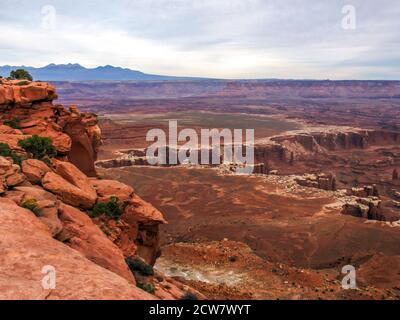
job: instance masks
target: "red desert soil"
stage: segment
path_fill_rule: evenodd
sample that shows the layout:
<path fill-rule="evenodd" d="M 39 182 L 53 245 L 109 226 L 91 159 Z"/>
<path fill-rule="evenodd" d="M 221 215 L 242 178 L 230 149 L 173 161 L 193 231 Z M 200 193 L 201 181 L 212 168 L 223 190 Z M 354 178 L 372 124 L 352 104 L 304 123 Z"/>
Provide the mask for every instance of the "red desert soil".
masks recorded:
<path fill-rule="evenodd" d="M 342 260 L 351 259 L 355 255 L 363 256 L 379 250 L 388 255 L 400 254 L 400 229 L 383 226 L 378 222 L 366 223 L 361 219 L 341 215 L 338 210 L 323 209 L 325 205 L 335 203 L 332 193 L 311 189 L 300 192 L 292 192 L 261 177 L 227 176 L 218 175 L 215 170 L 208 169 L 131 167 L 125 168 L 102 170 L 102 174 L 107 177 L 113 177 L 130 185 L 146 200 L 150 202 L 163 212 L 169 224 L 163 227 L 162 238 L 164 244 L 179 242 L 195 242 L 228 239 L 247 243 L 257 254 L 269 260 L 307 267 L 322 267 L 337 266 Z"/>
<path fill-rule="evenodd" d="M 163 256 L 158 261 L 155 267 L 167 275 L 173 276 L 198 290 L 212 299 L 287 299 L 291 300 L 310 299 L 396 299 L 396 295 L 393 290 L 379 289 L 359 283 L 357 290 L 343 290 L 341 286 L 342 276 L 338 270 L 314 270 L 291 267 L 281 263 L 273 263 L 266 261 L 259 257 L 245 244 L 238 242 L 224 240 L 199 244 L 179 243 L 163 247 Z M 373 272 L 372 266 L 367 266 L 368 272 Z"/>

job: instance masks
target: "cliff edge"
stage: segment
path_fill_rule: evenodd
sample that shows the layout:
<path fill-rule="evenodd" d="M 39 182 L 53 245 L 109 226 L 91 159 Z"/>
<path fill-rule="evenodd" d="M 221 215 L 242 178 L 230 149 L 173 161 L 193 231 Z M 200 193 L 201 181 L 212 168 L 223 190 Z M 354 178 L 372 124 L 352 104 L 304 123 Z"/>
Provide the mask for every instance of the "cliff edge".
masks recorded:
<path fill-rule="evenodd" d="M 0 299 L 180 299 L 189 294 L 204 298 L 201 294 L 189 287 L 159 273 L 153 266 L 160 253 L 158 225 L 166 223 L 162 213 L 139 197 L 131 187 L 117 181 L 97 179 L 94 164 L 101 138 L 96 115 L 81 113 L 75 105 L 68 108 L 53 103 L 57 96 L 54 86 L 43 82 L 0 80 Z M 55 281 L 50 287 L 43 284 L 52 271 Z M 46 141 L 39 138 L 50 138 L 53 148 L 43 146 Z M 47 154 L 39 153 L 36 149 L 51 151 Z"/>

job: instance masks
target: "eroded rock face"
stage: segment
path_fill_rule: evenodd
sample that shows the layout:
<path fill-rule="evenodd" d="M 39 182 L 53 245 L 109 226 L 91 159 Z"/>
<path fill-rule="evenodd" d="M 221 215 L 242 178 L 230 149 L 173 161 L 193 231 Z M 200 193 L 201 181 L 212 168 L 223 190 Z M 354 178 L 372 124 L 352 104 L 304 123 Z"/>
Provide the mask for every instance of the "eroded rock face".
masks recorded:
<path fill-rule="evenodd" d="M 11 159 L 3 158 L 5 157 L 0 157 L 0 194 L 4 193 L 9 187 L 16 187 L 16 186 L 24 184 L 26 180 L 26 178 L 21 172 L 21 170 L 19 166 L 14 164 L 13 163 Z"/>
<path fill-rule="evenodd" d="M 10 200 L 0 199 L 0 268 L 1 272 L 0 281 L 0 299 L 28 299 L 32 300 L 45 299 L 132 299 L 136 300 L 149 299 L 154 299 L 153 296 L 135 286 L 130 282 L 116 274 L 90 261 L 82 254 L 60 242 L 52 238 L 48 230 L 30 211 L 20 208 Z M 42 285 L 43 278 L 47 275 L 41 271 L 50 269 L 55 271 L 55 289 L 45 289 Z"/>
<path fill-rule="evenodd" d="M 87 118 L 75 118 L 64 125 L 64 130 L 72 139 L 71 150 L 68 155 L 68 159 L 77 166 L 89 176 L 95 176 L 95 171 L 94 162 L 96 161 L 98 148 L 101 142 L 101 133 L 99 128 L 97 125 L 97 117 L 91 115 L 92 121 L 88 121 Z"/>
<path fill-rule="evenodd" d="M 54 86 L 44 82 L 34 82 L 26 81 L 22 82 L 19 80 L 13 80 L 9 81 L 3 80 L 0 86 L 0 105 L 2 104 L 29 103 L 39 101 L 44 101 L 53 100 L 57 98 L 56 92 Z M 23 85 L 20 84 L 27 83 Z"/>
<path fill-rule="evenodd" d="M 95 189 L 93 187 L 89 178 L 74 165 L 72 163 L 60 161 L 54 161 L 55 172 L 58 174 L 70 183 L 78 188 L 92 199 L 96 200 L 97 196 Z"/>
<path fill-rule="evenodd" d="M 22 162 L 22 171 L 29 181 L 34 184 L 40 183 L 41 180 L 46 173 L 51 171 L 51 169 L 43 162 L 39 160 L 33 159 L 27 159 Z"/>
<path fill-rule="evenodd" d="M 162 213 L 150 204 L 142 199 L 135 194 L 130 200 L 128 205 L 123 216 L 123 219 L 128 222 L 139 222 L 143 224 L 152 224 L 156 223 L 161 224 L 167 223 L 162 214 Z"/>
<path fill-rule="evenodd" d="M 0 123 L 5 120 L 19 119 L 21 130 L 10 130 L 1 126 L 0 132 L 10 136 L 7 137 L 3 136 L 1 142 L 8 143 L 13 149 L 18 147 L 17 144 L 21 137 L 26 138 L 20 134 L 31 135 L 35 135 L 51 138 L 60 156 L 66 155 L 70 161 L 88 175 L 95 176 L 94 163 L 95 159 L 96 161 L 98 148 L 101 142 L 101 133 L 97 123 L 97 116 L 93 114 L 88 114 L 80 113 L 78 109 L 74 107 L 69 110 L 60 105 L 54 105 L 53 102 L 57 97 L 54 87 L 47 83 L 41 82 L 29 82 L 25 85 L 20 85 L 21 81 L 15 81 L 1 80 L 0 85 Z"/>
<path fill-rule="evenodd" d="M 267 166 L 272 164 L 278 167 L 283 163 L 287 165 L 292 165 L 295 163 L 315 159 L 316 155 L 326 155 L 334 151 L 358 149 L 365 149 L 372 146 L 393 145 L 399 144 L 400 140 L 400 133 L 381 130 L 365 130 L 343 127 L 336 127 L 322 128 L 316 127 L 309 130 L 300 130 L 290 131 L 284 134 L 272 137 L 266 143 L 262 143 L 255 146 L 255 159 L 256 163 L 263 163 Z"/>
<path fill-rule="evenodd" d="M 88 259 L 109 270 L 134 283 L 134 279 L 128 267 L 125 262 L 123 254 L 116 245 L 109 240 L 106 236 L 92 221 L 86 214 L 75 208 L 64 204 L 60 205 L 60 219 L 63 225 L 63 231 L 59 234 L 57 238 L 69 246 L 85 255 Z"/>
<path fill-rule="evenodd" d="M 122 183 L 114 180 L 102 180 L 94 179 L 90 182 L 97 192 L 99 199 L 98 201 L 105 202 L 109 201 L 112 196 L 117 197 L 120 201 L 127 202 L 131 199 L 134 191 L 133 188 Z"/>
<path fill-rule="evenodd" d="M 49 172 L 42 178 L 42 184 L 45 189 L 57 195 L 60 199 L 66 203 L 74 206 L 83 208 L 88 209 L 92 208 L 96 202 L 96 196 L 91 193 L 88 193 L 74 185 L 70 183 L 59 175 L 53 172 Z"/>
<path fill-rule="evenodd" d="M 136 195 L 131 187 L 117 181 L 89 178 L 88 175 L 95 175 L 94 164 L 101 138 L 96 115 L 80 113 L 75 105 L 68 110 L 59 105 L 53 105 L 52 101 L 56 96 L 54 88 L 46 83 L 0 81 L 0 142 L 7 143 L 13 153 L 11 158 L 0 157 L 0 299 L 145 299 L 181 297 L 182 293 L 172 284 L 161 290 L 156 286 L 156 293 L 152 295 L 136 287 L 135 278 L 125 259 L 129 257 L 139 257 L 153 265 L 160 252 L 158 226 L 166 222 L 159 211 Z M 35 134 L 51 138 L 58 152 L 57 158 L 50 159 L 48 164 L 35 159 L 26 159 L 30 156 L 18 146 L 18 142 Z M 114 197 L 118 198 L 120 210 L 116 216 L 108 211 L 91 220 L 90 213 L 100 206 L 110 201 Z M 56 288 L 49 290 L 42 287 L 42 268 L 48 266 L 57 271 Z M 4 120 L 14 120 L 18 130 L 3 124 Z M 24 157 L 21 166 L 13 163 L 16 154 Z M 145 282 L 155 283 L 156 279 L 150 276 Z"/>
<path fill-rule="evenodd" d="M 335 191 L 336 189 L 336 179 L 334 175 L 332 174 L 320 174 L 318 175 L 312 174 L 310 175 L 306 175 L 299 177 L 295 179 L 298 184 L 302 186 L 316 188 L 329 191 Z"/>
<path fill-rule="evenodd" d="M 53 237 L 57 235 L 62 229 L 62 224 L 58 217 L 58 209 L 59 203 L 56 196 L 46 191 L 39 187 L 25 186 L 18 186 L 9 191 L 5 195 L 5 197 L 14 201 L 17 205 L 22 205 L 28 201 L 33 201 L 37 204 L 36 210 L 36 214 L 39 220 L 45 224 L 48 228 Z"/>
<path fill-rule="evenodd" d="M 373 186 L 365 186 L 361 188 L 352 188 L 350 191 L 350 195 L 358 197 L 378 197 L 379 195 L 379 193 L 376 185 L 371 185 Z"/>
<path fill-rule="evenodd" d="M 160 254 L 159 233 L 159 225 L 162 224 L 167 223 L 161 213 L 151 205 L 136 195 L 134 195 L 131 199 L 122 217 L 123 221 L 127 222 L 129 225 L 133 225 L 137 224 L 138 228 L 138 234 L 135 242 L 138 248 L 138 255 L 144 259 L 149 264 L 153 265 Z"/>
<path fill-rule="evenodd" d="M 385 216 L 381 212 L 381 205 L 382 201 L 377 197 L 361 198 L 356 198 L 356 196 L 353 200 L 348 202 L 344 204 L 342 210 L 342 214 L 349 215 L 370 220 L 378 220 L 385 221 Z"/>
<path fill-rule="evenodd" d="M 107 202 L 112 197 L 117 197 L 125 208 L 120 220 L 117 221 L 104 217 L 95 220 L 96 224 L 107 233 L 108 237 L 121 249 L 125 257 L 129 257 L 137 255 L 141 257 L 148 264 L 153 265 L 160 253 L 159 232 L 159 225 L 166 222 L 161 212 L 135 194 L 132 188 L 120 182 L 111 180 L 92 180 L 93 185 L 97 191 L 99 197 L 98 202 Z"/>

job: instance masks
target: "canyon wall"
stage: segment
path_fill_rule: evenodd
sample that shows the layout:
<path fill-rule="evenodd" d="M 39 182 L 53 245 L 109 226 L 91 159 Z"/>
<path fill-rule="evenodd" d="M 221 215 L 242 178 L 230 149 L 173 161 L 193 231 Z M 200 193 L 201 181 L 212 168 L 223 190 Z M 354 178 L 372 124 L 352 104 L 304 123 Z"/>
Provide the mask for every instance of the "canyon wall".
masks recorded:
<path fill-rule="evenodd" d="M 18 121 L 18 129 L 23 133 L 29 135 L 36 135 L 44 137 L 50 137 L 60 157 L 63 157 L 78 166 L 79 169 L 89 176 L 95 176 L 95 170 L 93 164 L 97 157 L 98 148 L 101 142 L 101 133 L 97 123 L 97 116 L 93 114 L 80 113 L 76 106 L 71 106 L 69 110 L 58 104 L 53 104 L 53 100 L 57 99 L 57 95 L 54 87 L 47 83 L 40 82 L 30 83 L 22 81 L 6 81 L 4 80 L 0 87 L 0 121 Z M 16 137 L 9 137 L 10 140 Z"/>
<path fill-rule="evenodd" d="M 230 97 L 255 99 L 260 98 L 291 98 L 295 97 L 308 98 L 400 98 L 400 81 L 329 81 L 307 80 L 204 80 L 201 81 L 154 81 L 150 82 L 132 81 L 114 81 L 110 82 L 102 81 L 80 82 L 55 82 L 65 101 L 75 101 L 79 99 L 87 100 L 88 98 L 105 99 L 117 96 L 126 99 L 145 99 L 152 98 L 157 99 L 191 97 Z"/>
<path fill-rule="evenodd" d="M 54 105 L 53 100 L 57 98 L 54 87 L 44 82 L 10 81 L 0 79 L 0 234 L 0 299 L 179 299 L 189 293 L 204 299 L 200 293 L 170 278 L 165 277 L 152 267 L 160 254 L 158 225 L 166 223 L 162 213 L 139 197 L 131 187 L 114 180 L 105 180 L 95 177 L 94 162 L 101 137 L 96 115 L 80 113 L 76 106 L 71 106 L 68 110 L 61 105 Z M 25 149 L 18 141 L 26 141 L 34 135 L 50 138 L 57 151 L 57 156 L 35 157 L 33 153 Z M 57 271 L 57 286 L 49 289 L 42 285 L 44 267 Z"/>
<path fill-rule="evenodd" d="M 381 130 L 366 130 L 356 129 L 336 128 L 332 129 L 326 128 L 319 128 L 319 129 L 307 131 L 296 131 L 273 137 L 266 143 L 260 143 L 255 145 L 255 158 L 257 163 L 272 164 L 279 165 L 279 163 L 291 164 L 295 161 L 305 161 L 314 159 L 319 155 L 326 155 L 331 152 L 340 151 L 350 151 L 355 149 L 364 150 L 371 147 L 394 145 L 399 145 L 400 141 L 400 133 Z"/>

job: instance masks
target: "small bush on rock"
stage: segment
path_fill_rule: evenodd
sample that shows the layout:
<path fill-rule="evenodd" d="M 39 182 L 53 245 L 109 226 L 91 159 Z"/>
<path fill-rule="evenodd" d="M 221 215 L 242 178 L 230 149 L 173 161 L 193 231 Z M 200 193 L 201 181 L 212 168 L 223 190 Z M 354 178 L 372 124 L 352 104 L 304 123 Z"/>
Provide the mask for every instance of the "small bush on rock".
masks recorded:
<path fill-rule="evenodd" d="M 198 297 L 194 294 L 190 292 L 186 292 L 181 298 L 180 300 L 198 300 Z"/>
<path fill-rule="evenodd" d="M 29 199 L 22 203 L 21 206 L 22 207 L 29 210 L 35 214 L 36 216 L 40 216 L 41 213 L 39 208 L 38 207 L 37 201 L 34 199 Z"/>
<path fill-rule="evenodd" d="M 9 78 L 13 80 L 26 80 L 33 81 L 33 79 L 29 72 L 23 69 L 17 69 L 10 72 L 10 76 Z"/>
<path fill-rule="evenodd" d="M 40 137 L 36 135 L 31 136 L 33 137 L 18 141 L 18 145 L 22 148 L 28 153 L 35 159 L 41 160 L 54 157 L 58 154 L 53 144 L 51 139 L 47 137 Z"/>
<path fill-rule="evenodd" d="M 128 257 L 127 259 L 126 257 L 126 262 L 132 273 L 138 272 L 140 275 L 145 276 L 153 276 L 154 272 L 153 267 L 147 264 L 142 260 L 140 258 L 134 257 Z"/>
<path fill-rule="evenodd" d="M 23 159 L 19 156 L 10 148 L 8 144 L 2 143 L 0 143 L 0 156 L 12 158 L 13 162 L 18 165 L 21 165 Z"/>
<path fill-rule="evenodd" d="M 97 203 L 89 213 L 90 216 L 94 218 L 102 215 L 106 215 L 111 218 L 119 220 L 122 215 L 124 211 L 124 206 L 119 200 L 117 197 L 111 197 L 109 202 L 101 202 Z"/>
<path fill-rule="evenodd" d="M 147 283 L 137 283 L 137 287 L 138 287 L 143 290 L 151 294 L 154 294 L 155 292 L 155 288 L 153 284 Z"/>
<path fill-rule="evenodd" d="M 21 81 L 17 83 L 18 86 L 22 86 L 27 85 L 30 83 L 27 81 Z"/>
<path fill-rule="evenodd" d="M 16 118 L 14 118 L 10 120 L 5 120 L 3 123 L 8 126 L 14 129 L 21 129 L 20 122 L 20 120 Z"/>

